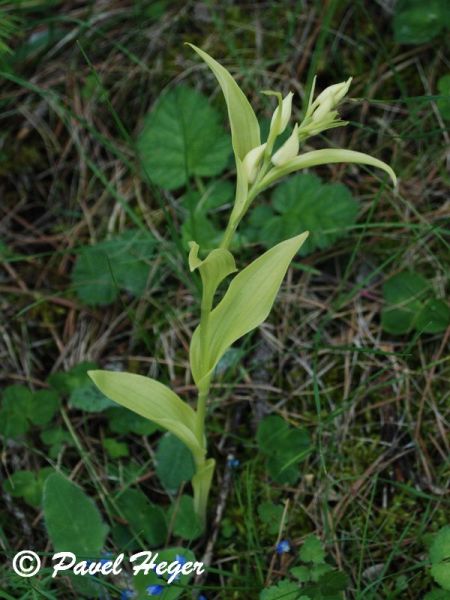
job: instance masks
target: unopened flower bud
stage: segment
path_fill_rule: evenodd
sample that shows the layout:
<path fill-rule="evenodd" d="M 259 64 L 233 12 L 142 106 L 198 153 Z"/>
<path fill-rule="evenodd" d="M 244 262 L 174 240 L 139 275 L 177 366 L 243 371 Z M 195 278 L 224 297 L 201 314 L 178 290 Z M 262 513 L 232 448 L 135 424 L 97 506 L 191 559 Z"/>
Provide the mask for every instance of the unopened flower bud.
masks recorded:
<path fill-rule="evenodd" d="M 258 168 L 262 158 L 267 144 L 265 143 L 258 146 L 249 151 L 244 158 L 243 162 L 243 166 L 249 183 L 253 183 L 256 177 L 258 170 Z"/>
<path fill-rule="evenodd" d="M 280 166 L 284 164 L 290 160 L 296 157 L 299 151 L 299 145 L 298 124 L 296 124 L 290 137 L 286 141 L 272 157 L 272 163 L 276 166 Z"/>
<path fill-rule="evenodd" d="M 313 105 L 317 106 L 322 104 L 329 99 L 331 100 L 331 106 L 334 107 L 340 103 L 347 93 L 349 89 L 352 80 L 351 76 L 347 81 L 335 84 L 328 87 L 320 93 L 314 102 Z"/>
<path fill-rule="evenodd" d="M 319 105 L 312 115 L 312 119 L 314 122 L 318 122 L 326 118 L 333 108 L 333 100 L 331 96 L 327 96 Z"/>
<path fill-rule="evenodd" d="M 291 116 L 292 108 L 292 101 L 293 93 L 289 92 L 286 97 L 282 100 L 281 107 L 281 116 L 278 129 L 276 132 L 275 137 L 283 133 L 286 128 Z M 277 122 L 280 107 L 278 105 L 272 116 L 270 128 L 271 133 Z"/>

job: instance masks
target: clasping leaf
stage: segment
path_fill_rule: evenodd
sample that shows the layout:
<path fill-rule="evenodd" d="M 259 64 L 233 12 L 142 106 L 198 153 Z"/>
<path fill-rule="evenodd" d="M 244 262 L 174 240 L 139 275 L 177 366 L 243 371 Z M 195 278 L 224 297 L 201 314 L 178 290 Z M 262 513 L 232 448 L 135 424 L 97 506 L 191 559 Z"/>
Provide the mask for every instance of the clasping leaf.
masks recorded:
<path fill-rule="evenodd" d="M 201 276 L 204 292 L 205 308 L 211 307 L 216 290 L 222 281 L 230 274 L 237 271 L 233 255 L 227 249 L 221 248 L 212 250 L 204 260 L 198 258 L 199 245 L 192 240 L 189 244 L 190 248 L 189 259 L 190 270 L 193 271 L 198 268 Z"/>
<path fill-rule="evenodd" d="M 190 347 L 190 358 L 191 370 L 195 381 L 198 387 L 203 378 L 208 377 L 228 348 L 237 340 L 260 325 L 267 318 L 286 272 L 292 259 L 308 236 L 308 231 L 302 234 L 280 243 L 265 253 L 235 276 L 223 298 L 210 314 L 208 324 L 207 349 L 200 349 L 200 326 L 195 330 Z M 202 355 L 207 359 L 202 361 Z"/>
<path fill-rule="evenodd" d="M 195 458 L 199 459 L 203 456 L 204 451 L 199 444 L 195 435 L 195 413 L 192 408 L 170 389 L 161 383 L 153 379 L 139 375 L 125 372 L 113 372 L 101 370 L 94 370 L 87 373 L 101 391 L 112 400 L 159 425 L 172 433 L 188 446 Z"/>

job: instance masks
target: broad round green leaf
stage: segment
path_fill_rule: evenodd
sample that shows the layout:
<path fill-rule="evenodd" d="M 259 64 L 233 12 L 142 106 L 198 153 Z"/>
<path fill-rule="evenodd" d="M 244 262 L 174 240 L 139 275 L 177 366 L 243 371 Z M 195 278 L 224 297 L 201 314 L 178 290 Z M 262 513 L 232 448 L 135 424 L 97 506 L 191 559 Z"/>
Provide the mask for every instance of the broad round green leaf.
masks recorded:
<path fill-rule="evenodd" d="M 148 436 L 158 430 L 158 426 L 153 422 L 123 407 L 116 406 L 107 410 L 106 413 L 111 431 L 118 434 L 125 434 L 132 433 L 139 435 Z"/>
<path fill-rule="evenodd" d="M 192 454 L 185 444 L 172 434 L 166 434 L 160 439 L 155 457 L 156 463 L 156 472 L 161 482 L 166 490 L 172 493 L 176 493 L 180 485 L 184 482 L 190 481 L 195 472 L 195 466 Z"/>
<path fill-rule="evenodd" d="M 426 333 L 439 333 L 445 331 L 450 323 L 450 308 L 448 304 L 442 300 L 432 298 L 425 303 L 418 315 L 416 326 L 417 329 Z"/>
<path fill-rule="evenodd" d="M 73 390 L 70 396 L 70 403 L 71 407 L 88 412 L 101 412 L 107 409 L 115 406 L 115 403 L 113 402 L 99 390 L 96 386 L 89 382 Z"/>
<path fill-rule="evenodd" d="M 117 506 L 120 512 L 127 521 L 134 534 L 139 536 L 143 539 L 152 547 L 156 547 L 163 544 L 167 535 L 167 525 L 165 516 L 163 510 L 150 502 L 142 491 L 137 489 L 128 489 L 116 499 Z"/>
<path fill-rule="evenodd" d="M 15 438 L 23 436 L 27 432 L 29 427 L 28 416 L 30 413 L 32 402 L 32 392 L 26 386 L 15 384 L 17 385 L 8 386 L 4 391 L 1 398 L 0 411 L 0 433 L 7 438 Z"/>
<path fill-rule="evenodd" d="M 381 317 L 381 323 L 384 330 L 389 333 L 396 334 L 401 334 L 408 333 L 415 325 L 420 312 L 423 307 L 423 303 L 431 291 L 431 287 L 428 281 L 417 273 L 405 271 L 397 274 L 386 281 L 383 287 L 383 294 L 386 305 L 383 309 Z"/>
<path fill-rule="evenodd" d="M 449 20 L 449 12 L 447 0 L 427 0 L 426 2 L 422 0 L 399 0 L 396 4 L 393 24 L 395 41 L 398 43 L 409 44 L 422 44 L 430 41 L 440 34 L 445 27 L 450 25 Z"/>
<path fill-rule="evenodd" d="M 55 551 L 70 551 L 76 554 L 78 558 L 93 559 L 98 558 L 104 545 L 108 530 L 94 502 L 76 485 L 62 475 L 55 473 L 48 477 L 44 486 L 43 505 L 45 523 Z"/>
<path fill-rule="evenodd" d="M 267 456 L 267 468 L 270 476 L 274 481 L 284 484 L 295 484 L 300 477 L 299 463 L 305 459 L 309 454 L 311 450 L 311 444 L 309 436 L 305 429 L 292 427 L 281 417 L 277 415 L 271 415 L 264 418 L 258 426 L 257 437 L 258 446 L 262 453 Z"/>
<path fill-rule="evenodd" d="M 310 234 L 300 250 L 300 255 L 306 255 L 317 249 L 323 249 L 327 248 L 340 238 L 346 235 L 348 230 L 356 221 L 358 210 L 358 204 L 347 187 L 342 184 L 323 184 L 319 177 L 312 174 L 299 174 L 289 179 L 276 188 L 272 199 L 271 206 L 264 205 L 257 208 L 250 216 L 248 231 L 250 239 L 254 241 L 262 240 L 263 246 L 270 247 L 284 239 L 293 236 L 298 230 L 307 230 Z"/>
<path fill-rule="evenodd" d="M 202 534 L 203 528 L 199 516 L 195 513 L 193 499 L 191 496 L 183 495 L 177 499 L 171 507 L 169 513 L 169 522 L 173 523 L 173 531 L 176 536 L 179 536 L 185 540 L 192 541 L 196 539 Z"/>
<path fill-rule="evenodd" d="M 44 389 L 33 393 L 28 417 L 33 424 L 38 425 L 45 425 L 50 422 L 58 410 L 59 404 L 59 396 L 54 390 L 48 389 Z"/>
<path fill-rule="evenodd" d="M 229 138 L 220 124 L 220 115 L 203 94 L 184 85 L 180 85 L 163 95 L 145 119 L 144 125 L 137 142 L 137 146 L 143 172 L 156 184 L 166 189 L 175 189 L 185 185 L 191 176 L 214 176 L 220 174 L 226 167 L 231 150 Z"/>
<path fill-rule="evenodd" d="M 133 229 L 124 232 L 110 239 L 91 246 L 86 246 L 80 250 L 75 266 L 72 272 L 72 286 L 80 300 L 89 305 L 105 305 L 114 301 L 122 289 L 136 296 L 140 296 L 145 290 L 150 267 L 150 261 L 154 255 L 155 241 L 151 233 Z"/>

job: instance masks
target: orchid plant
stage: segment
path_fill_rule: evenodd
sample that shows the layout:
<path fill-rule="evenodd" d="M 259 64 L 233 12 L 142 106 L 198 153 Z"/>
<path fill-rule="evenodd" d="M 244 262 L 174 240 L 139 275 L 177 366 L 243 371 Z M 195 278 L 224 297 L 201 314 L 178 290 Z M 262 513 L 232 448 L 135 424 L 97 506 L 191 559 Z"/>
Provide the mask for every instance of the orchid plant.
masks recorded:
<path fill-rule="evenodd" d="M 227 349 L 246 334 L 258 327 L 268 316 L 290 263 L 308 236 L 308 232 L 304 232 L 271 248 L 239 272 L 230 247 L 235 232 L 256 196 L 290 173 L 313 166 L 331 163 L 359 163 L 379 168 L 388 173 L 395 185 L 396 177 L 390 166 L 368 154 L 342 149 L 324 149 L 299 153 L 301 144 L 310 137 L 329 129 L 348 124 L 339 118 L 337 108 L 349 90 L 351 79 L 328 87 L 314 99 L 314 84 L 301 122 L 294 126 L 291 134 L 281 147 L 274 152 L 275 141 L 286 129 L 291 118 L 293 93 L 289 93 L 283 98 L 279 92 L 267 91 L 263 93 L 276 97 L 277 105 L 273 113 L 267 140 L 261 144 L 259 123 L 252 107 L 237 83 L 225 68 L 204 51 L 194 45 L 188 44 L 205 62 L 216 77 L 225 98 L 231 130 L 233 148 L 236 166 L 236 194 L 229 220 L 220 245 L 203 257 L 198 244 L 191 240 L 188 261 L 191 271 L 199 270 L 202 283 L 202 292 L 200 322 L 194 332 L 190 344 L 190 369 L 199 395 L 195 409 L 165 385 L 153 379 L 136 374 L 101 370 L 90 371 L 89 375 L 97 386 L 107 397 L 157 424 L 179 438 L 191 450 L 197 470 L 192 480 L 195 511 L 205 526 L 207 503 L 215 466 L 215 460 L 207 457 L 207 441 L 205 435 L 205 423 L 210 387 L 215 368 Z M 219 301 L 215 294 L 221 283 L 232 274 L 232 279 Z"/>

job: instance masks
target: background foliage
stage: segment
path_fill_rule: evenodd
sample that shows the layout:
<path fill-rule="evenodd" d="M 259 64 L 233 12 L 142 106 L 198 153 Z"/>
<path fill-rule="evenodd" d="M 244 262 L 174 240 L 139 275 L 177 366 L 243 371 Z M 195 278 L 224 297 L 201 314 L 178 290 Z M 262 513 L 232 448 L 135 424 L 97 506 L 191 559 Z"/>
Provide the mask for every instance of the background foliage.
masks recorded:
<path fill-rule="evenodd" d="M 449 399 L 448 214 L 445 148 L 448 144 L 450 70 L 444 44 L 449 28 L 447 1 L 280 0 L 276 2 L 148 1 L 76 2 L 0 2 L 0 228 L 1 485 L 0 548 L 5 556 L 0 572 L 1 598 L 123 598 L 131 588 L 143 599 L 158 580 L 51 578 L 48 567 L 33 579 L 19 579 L 10 568 L 13 553 L 29 546 L 44 554 L 76 539 L 78 553 L 105 556 L 142 549 L 167 547 L 168 556 L 195 556 L 211 562 L 209 575 L 196 586 L 207 599 L 263 598 L 449 599 L 448 563 Z M 188 372 L 187 347 L 198 318 L 198 281 L 187 273 L 186 243 L 194 238 L 203 248 L 218 240 L 233 196 L 231 149 L 222 97 L 210 73 L 184 44 L 193 41 L 224 62 L 236 77 L 267 126 L 274 105 L 260 90 L 294 91 L 296 118 L 316 72 L 318 91 L 353 74 L 352 98 L 342 110 L 349 127 L 330 131 L 327 139 L 312 139 L 308 150 L 328 145 L 366 151 L 392 164 L 401 182 L 395 194 L 377 172 L 351 166 L 332 165 L 293 177 L 260 198 L 240 231 L 234 250 L 240 268 L 273 243 L 310 227 L 312 235 L 290 271 L 269 321 L 219 362 L 210 410 L 211 451 L 219 465 L 210 511 L 210 528 L 202 537 L 190 500 L 191 457 L 185 447 L 150 423 L 110 402 L 91 385 L 85 371 L 96 366 L 145 374 L 163 380 L 188 400 L 195 391 Z M 163 598 L 190 597 L 182 585 L 161 592 Z"/>

